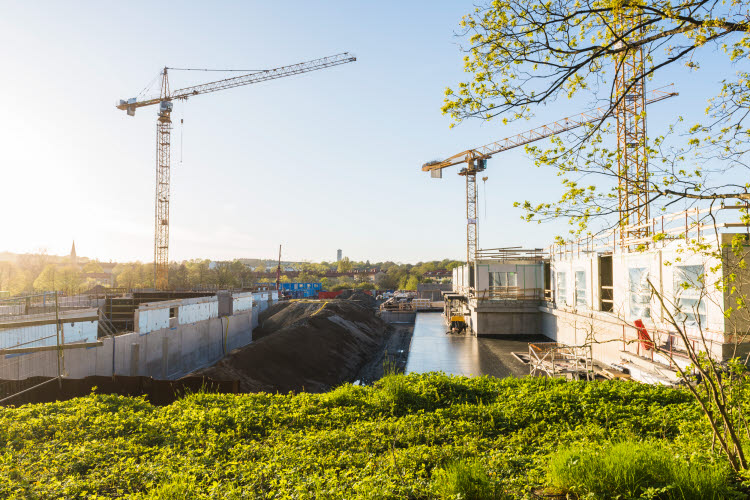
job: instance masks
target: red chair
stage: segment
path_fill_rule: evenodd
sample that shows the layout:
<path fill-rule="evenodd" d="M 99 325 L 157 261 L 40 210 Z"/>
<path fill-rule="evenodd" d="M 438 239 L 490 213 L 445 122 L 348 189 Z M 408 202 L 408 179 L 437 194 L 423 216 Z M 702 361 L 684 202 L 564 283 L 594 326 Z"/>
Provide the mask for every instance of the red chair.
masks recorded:
<path fill-rule="evenodd" d="M 634 320 L 634 325 L 637 330 L 638 339 L 641 346 L 645 351 L 653 350 L 654 344 L 652 340 L 641 319 Z"/>

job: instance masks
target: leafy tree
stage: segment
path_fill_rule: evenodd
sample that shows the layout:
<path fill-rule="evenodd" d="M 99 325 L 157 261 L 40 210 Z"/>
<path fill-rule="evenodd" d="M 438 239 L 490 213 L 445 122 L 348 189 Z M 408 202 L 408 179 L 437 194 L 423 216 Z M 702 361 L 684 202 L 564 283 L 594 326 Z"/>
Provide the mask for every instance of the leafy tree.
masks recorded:
<path fill-rule="evenodd" d="M 84 281 L 80 271 L 75 266 L 66 266 L 56 271 L 55 282 L 58 290 L 62 290 L 69 295 L 79 294 Z"/>
<path fill-rule="evenodd" d="M 395 290 L 398 286 L 398 279 L 394 276 L 384 272 L 380 272 L 375 275 L 375 284 L 378 290 Z"/>
<path fill-rule="evenodd" d="M 190 283 L 192 287 L 202 286 L 212 284 L 210 278 L 209 260 L 205 259 L 194 259 L 187 262 L 186 265 L 188 269 Z"/>
<path fill-rule="evenodd" d="M 169 285 L 171 289 L 186 289 L 190 288 L 189 273 L 187 266 L 184 262 L 179 264 L 175 263 L 170 263 L 169 280 Z"/>
<path fill-rule="evenodd" d="M 353 266 L 349 258 L 348 257 L 344 257 L 338 262 L 337 271 L 340 273 L 346 273 L 351 271 Z"/>
<path fill-rule="evenodd" d="M 11 295 L 16 295 L 33 288 L 33 280 L 30 276 L 30 273 L 22 269 L 18 266 L 10 262 L 0 262 L 0 291 L 10 292 Z"/>
<path fill-rule="evenodd" d="M 215 284 L 222 288 L 231 288 L 239 285 L 239 279 L 234 274 L 230 263 L 224 262 L 219 262 L 214 270 L 214 280 Z"/>
<path fill-rule="evenodd" d="M 88 262 L 84 267 L 83 265 L 82 272 L 85 273 L 100 273 L 104 272 L 102 267 L 98 261 L 93 261 L 93 260 Z"/>
<path fill-rule="evenodd" d="M 417 276 L 411 275 L 408 279 L 404 287 L 404 289 L 409 290 L 417 290 L 417 287 L 419 283 L 419 280 Z"/>
<path fill-rule="evenodd" d="M 47 264 L 34 282 L 33 285 L 35 291 L 57 291 L 59 286 L 59 281 L 57 281 L 57 267 L 53 264 Z"/>
<path fill-rule="evenodd" d="M 52 263 L 52 259 L 43 248 L 36 253 L 30 254 L 25 254 L 18 257 L 17 263 L 19 267 L 27 272 L 35 278 L 39 276 L 48 264 Z"/>
<path fill-rule="evenodd" d="M 319 276 L 318 275 L 303 271 L 298 275 L 297 280 L 299 282 L 306 283 L 310 283 L 319 282 L 321 281 Z"/>
<path fill-rule="evenodd" d="M 473 78 L 447 90 L 442 112 L 449 114 L 456 124 L 468 118 L 513 120 L 531 116 L 538 105 L 548 104 L 560 97 L 579 97 L 605 100 L 613 110 L 633 88 L 678 63 L 700 72 L 701 57 L 724 53 L 728 76 L 721 81 L 708 108 L 706 122 L 684 126 L 680 118 L 664 137 L 653 137 L 646 146 L 651 170 L 647 178 L 631 187 L 630 195 L 645 194 L 651 203 L 659 202 L 665 208 L 680 200 L 749 200 L 745 158 L 750 131 L 746 124 L 750 102 L 750 73 L 744 69 L 750 53 L 750 26 L 744 1 L 732 0 L 721 3 L 687 0 L 649 0 L 642 2 L 604 2 L 597 0 L 565 0 L 549 4 L 528 0 L 499 0 L 480 7 L 462 20 L 463 35 L 469 43 L 463 67 Z M 576 233 L 589 231 L 589 223 L 603 215 L 612 215 L 616 220 L 607 220 L 605 226 L 629 221 L 632 214 L 618 215 L 620 183 L 625 174 L 618 171 L 617 160 L 622 152 L 607 145 L 612 135 L 612 126 L 602 121 L 583 129 L 571 144 L 560 137 L 553 138 L 551 147 L 528 147 L 538 166 L 557 168 L 564 189 L 560 199 L 518 202 L 529 220 L 546 220 L 562 216 L 570 217 Z M 644 51 L 642 68 L 625 83 L 625 91 L 617 94 L 614 89 L 614 69 L 638 49 Z M 736 64 L 739 71 L 731 75 L 730 64 Z"/>

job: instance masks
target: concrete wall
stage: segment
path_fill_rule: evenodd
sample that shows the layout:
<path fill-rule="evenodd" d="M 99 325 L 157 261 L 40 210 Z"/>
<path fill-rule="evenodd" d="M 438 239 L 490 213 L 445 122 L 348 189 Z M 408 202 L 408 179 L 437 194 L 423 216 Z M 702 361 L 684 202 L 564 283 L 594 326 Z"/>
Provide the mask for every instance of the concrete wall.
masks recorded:
<path fill-rule="evenodd" d="M 86 337 L 86 346 L 66 345 L 62 362 L 64 375 L 71 378 L 80 378 L 93 375 L 118 375 L 149 376 L 160 379 L 175 379 L 220 360 L 229 351 L 249 344 L 252 340 L 252 325 L 260 311 L 266 309 L 276 298 L 272 292 L 257 293 L 260 300 L 255 304 L 255 294 L 243 293 L 232 295 L 232 305 L 237 304 L 238 311 L 231 315 L 218 317 L 218 302 L 215 296 L 142 304 L 137 311 L 136 323 L 138 331 L 96 340 L 96 325 L 86 326 L 79 321 L 69 327 L 83 332 L 93 328 L 93 337 Z M 58 364 L 57 349 L 47 347 L 33 352 L 24 353 L 0 354 L 0 379 L 21 379 L 33 376 L 57 376 Z M 170 311 L 177 308 L 177 317 L 169 318 Z"/>
<path fill-rule="evenodd" d="M 133 332 L 107 338 L 83 348 L 65 348 L 64 353 L 64 375 L 71 378 L 81 378 L 92 375 L 140 375 L 163 379 L 175 379 L 215 362 L 233 349 L 246 345 L 252 341 L 251 316 L 250 311 L 244 311 L 231 316 L 205 320 L 185 325 L 179 325 L 145 333 Z M 22 354 L 9 354 L 0 358 L 0 378 L 7 379 L 26 378 L 30 376 L 57 376 L 57 353 L 55 349 Z"/>
<path fill-rule="evenodd" d="M 218 310 L 218 298 L 215 296 L 211 297 L 202 297 L 182 300 L 178 310 L 178 322 L 182 325 L 189 324 L 219 317 Z"/>
<path fill-rule="evenodd" d="M 610 316 L 631 322 L 637 319 L 642 319 L 647 327 L 654 329 L 671 329 L 668 323 L 669 316 L 654 296 L 648 303 L 648 313 L 631 308 L 630 271 L 634 269 L 645 269 L 650 281 L 664 298 L 670 308 L 674 310 L 675 284 L 680 279 L 675 277 L 679 266 L 703 266 L 707 284 L 716 282 L 721 275 L 719 263 L 702 255 L 687 252 L 682 239 L 665 243 L 659 248 L 642 252 L 616 253 L 612 256 L 614 310 Z M 556 258 L 551 261 L 552 279 L 552 286 L 555 291 L 555 302 L 557 310 L 586 314 L 602 310 L 600 280 L 601 273 L 599 255 L 595 253 L 583 254 L 562 259 Z M 724 335 L 723 294 L 709 286 L 706 290 L 709 294 L 704 300 L 707 323 L 702 326 L 715 335 Z M 583 272 L 585 276 L 585 304 L 576 302 L 575 272 Z M 559 295 L 561 272 L 566 277 L 565 296 Z M 699 334 L 698 327 L 687 326 L 688 334 Z"/>
<path fill-rule="evenodd" d="M 252 327 L 253 329 L 257 327 L 259 323 L 259 314 L 267 309 L 269 306 L 278 301 L 278 291 L 266 291 L 264 292 L 253 292 L 252 295 Z"/>
<path fill-rule="evenodd" d="M 55 314 L 47 314 L 42 316 L 25 317 L 21 320 L 17 319 L 0 323 L 0 349 L 57 346 L 57 332 Z M 85 309 L 81 310 L 60 312 L 60 318 L 62 325 L 62 343 L 89 342 L 95 342 L 97 338 L 98 326 L 98 315 L 96 309 Z"/>
<path fill-rule="evenodd" d="M 417 296 L 420 298 L 426 298 L 433 302 L 442 301 L 442 291 L 449 292 L 453 289 L 452 284 L 428 283 L 420 283 L 417 287 Z"/>
<path fill-rule="evenodd" d="M 698 266 L 702 268 L 706 285 L 704 290 L 705 322 L 701 325 L 711 354 L 721 360 L 750 350 L 750 344 L 744 343 L 736 346 L 725 324 L 723 292 L 711 285 L 722 277 L 722 262 L 691 251 L 685 247 L 684 239 L 660 242 L 658 247 L 639 252 L 617 252 L 612 254 L 613 312 L 602 311 L 600 282 L 601 274 L 599 254 L 585 253 L 564 256 L 554 255 L 551 263 L 552 273 L 552 285 L 555 292 L 555 303 L 541 307 L 541 329 L 543 334 L 559 342 L 572 345 L 593 344 L 593 358 L 608 364 L 620 363 L 636 355 L 647 358 L 653 353 L 642 349 L 636 340 L 638 332 L 631 326 L 636 319 L 642 320 L 651 337 L 660 345 L 665 345 L 674 328 L 669 322 L 669 314 L 676 314 L 675 298 L 681 278 L 680 266 Z M 654 295 L 649 300 L 647 291 L 643 305 L 631 300 L 631 272 L 635 269 L 644 270 L 653 286 L 665 300 L 665 309 Z M 585 303 L 577 303 L 575 293 L 575 271 L 585 272 Z M 700 338 L 699 327 L 687 325 L 684 330 L 692 338 Z M 560 273 L 565 273 L 567 291 L 563 297 L 559 293 Z M 681 348 L 679 339 L 673 337 L 677 349 Z M 706 241 L 712 246 L 717 242 Z"/>
<path fill-rule="evenodd" d="M 416 312 L 392 311 L 384 311 L 380 312 L 382 320 L 388 323 L 400 323 L 411 324 L 415 323 Z"/>
<path fill-rule="evenodd" d="M 244 293 L 237 293 L 232 295 L 232 307 L 233 313 L 250 310 L 253 306 L 253 294 L 250 292 L 246 292 Z"/>
<path fill-rule="evenodd" d="M 540 314 L 537 303 L 530 303 L 525 306 L 521 305 L 510 307 L 496 308 L 480 307 L 471 309 L 469 328 L 477 337 L 491 337 L 509 335 L 539 335 L 541 331 Z"/>

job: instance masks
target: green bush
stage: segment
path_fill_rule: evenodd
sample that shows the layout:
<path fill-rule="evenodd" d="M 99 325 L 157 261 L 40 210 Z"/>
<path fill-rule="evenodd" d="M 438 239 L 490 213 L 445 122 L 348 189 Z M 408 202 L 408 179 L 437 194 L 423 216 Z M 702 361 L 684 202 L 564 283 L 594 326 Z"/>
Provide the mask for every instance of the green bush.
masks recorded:
<path fill-rule="evenodd" d="M 373 398 L 377 406 L 385 410 L 390 410 L 392 413 L 401 415 L 407 412 L 411 409 L 421 406 L 422 399 L 419 394 L 404 376 L 396 374 L 387 374 L 375 384 L 376 390 L 373 394 Z"/>
<path fill-rule="evenodd" d="M 442 499 L 483 500 L 498 498 L 495 492 L 495 487 L 482 465 L 474 460 L 453 462 L 446 467 L 433 471 L 432 482 L 434 490 L 438 497 Z"/>
<path fill-rule="evenodd" d="M 599 448 L 592 445 L 564 448 L 551 457 L 549 467 L 550 483 L 556 488 L 582 496 L 598 499 L 613 498 L 632 499 L 649 498 L 691 500 L 725 499 L 731 496 L 728 467 L 705 460 L 691 463 L 684 457 L 676 456 L 669 448 L 653 443 L 626 441 Z"/>
<path fill-rule="evenodd" d="M 146 399 L 97 394 L 68 401 L 0 409 L 0 499 L 113 498 L 179 498 L 224 499 L 244 498 L 417 499 L 482 495 L 530 498 L 533 491 L 549 485 L 550 456 L 573 443 L 587 442 L 600 453 L 607 453 L 609 441 L 645 440 L 684 457 L 665 467 L 671 478 L 656 478 L 673 492 L 687 491 L 683 498 L 714 498 L 722 495 L 721 480 L 726 476 L 723 455 L 709 455 L 712 436 L 697 404 L 688 391 L 621 381 L 593 383 L 535 378 L 456 377 L 440 373 L 388 375 L 372 386 L 343 385 L 324 394 L 212 394 L 197 392 L 166 406 L 152 406 Z"/>

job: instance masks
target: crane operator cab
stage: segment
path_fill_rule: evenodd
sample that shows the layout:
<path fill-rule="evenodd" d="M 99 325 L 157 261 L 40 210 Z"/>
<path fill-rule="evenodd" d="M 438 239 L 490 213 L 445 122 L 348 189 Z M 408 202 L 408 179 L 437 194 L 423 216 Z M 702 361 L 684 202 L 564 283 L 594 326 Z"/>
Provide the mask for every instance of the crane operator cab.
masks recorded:
<path fill-rule="evenodd" d="M 159 115 L 162 116 L 168 115 L 172 112 L 173 108 L 173 103 L 170 101 L 165 100 L 160 102 L 159 111 Z"/>

